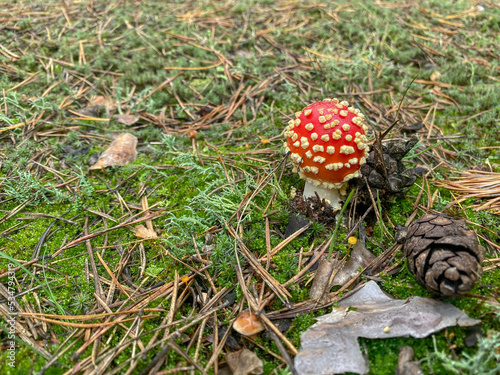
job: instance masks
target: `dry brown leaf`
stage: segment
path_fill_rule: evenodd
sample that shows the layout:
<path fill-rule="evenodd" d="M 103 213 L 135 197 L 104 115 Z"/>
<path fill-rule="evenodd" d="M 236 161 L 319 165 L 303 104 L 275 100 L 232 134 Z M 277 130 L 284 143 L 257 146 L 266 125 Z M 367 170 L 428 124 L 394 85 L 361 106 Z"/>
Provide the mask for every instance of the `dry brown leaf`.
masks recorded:
<path fill-rule="evenodd" d="M 328 292 L 331 276 L 334 270 L 336 263 L 335 259 L 327 259 L 327 256 L 325 256 L 320 260 L 318 268 L 315 273 L 314 280 L 309 294 L 311 299 L 314 301 L 321 301 L 324 296 L 325 296 L 325 292 Z"/>
<path fill-rule="evenodd" d="M 419 361 L 413 361 L 414 351 L 410 346 L 406 346 L 400 349 L 398 359 L 398 365 L 396 370 L 395 375 L 419 375 L 423 374 L 422 370 L 421 370 Z"/>
<path fill-rule="evenodd" d="M 84 108 L 78 109 L 80 110 L 75 110 L 74 113 L 84 117 L 99 117 L 101 112 L 101 107 L 97 105 L 92 105 L 94 106 L 88 106 Z"/>
<path fill-rule="evenodd" d="M 155 231 L 147 228 L 144 225 L 140 224 L 135 227 L 135 230 L 136 228 L 135 234 L 137 237 L 145 239 L 149 239 L 158 238 L 158 237 Z"/>
<path fill-rule="evenodd" d="M 116 120 L 120 123 L 129 126 L 130 126 L 134 124 L 138 121 L 140 117 L 136 115 L 122 114 L 118 116 L 117 115 Z"/>
<path fill-rule="evenodd" d="M 106 111 L 115 111 L 117 107 L 117 103 L 116 102 L 113 98 L 105 96 L 94 96 L 90 101 L 88 105 L 89 106 L 100 106 L 104 107 Z"/>
<path fill-rule="evenodd" d="M 369 372 L 368 362 L 360 350 L 358 343 L 358 337 L 371 338 L 387 338 L 411 336 L 415 338 L 422 338 L 450 326 L 470 326 L 478 324 L 480 320 L 472 319 L 451 304 L 429 298 L 411 297 L 406 300 L 397 300 L 385 294 L 374 281 L 370 281 L 355 293 L 339 302 L 340 308 L 334 308 L 332 313 L 319 317 L 317 322 L 301 335 L 301 348 L 295 359 L 296 369 L 299 375 L 312 374 L 336 374 L 348 372 L 359 374 L 365 374 Z"/>
<path fill-rule="evenodd" d="M 259 375 L 263 373 L 263 362 L 259 359 L 255 353 L 246 348 L 236 352 L 227 353 L 225 357 L 227 363 L 231 370 L 234 375 Z"/>
<path fill-rule="evenodd" d="M 134 161 L 137 156 L 136 145 L 137 147 L 137 138 L 130 133 L 126 133 L 118 136 L 103 153 L 95 164 L 89 168 L 91 170 L 104 168 L 110 166 L 122 166 Z"/>

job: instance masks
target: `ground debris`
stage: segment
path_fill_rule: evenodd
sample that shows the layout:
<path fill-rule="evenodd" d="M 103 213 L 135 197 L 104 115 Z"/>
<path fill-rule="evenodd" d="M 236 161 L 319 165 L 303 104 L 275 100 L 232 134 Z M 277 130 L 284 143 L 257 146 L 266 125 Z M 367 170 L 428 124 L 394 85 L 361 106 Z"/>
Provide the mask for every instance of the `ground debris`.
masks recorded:
<path fill-rule="evenodd" d="M 225 358 L 228 365 L 234 375 L 259 375 L 263 373 L 263 362 L 259 359 L 255 353 L 246 348 L 239 351 L 226 354 Z"/>
<path fill-rule="evenodd" d="M 336 374 L 350 372 L 361 374 L 366 374 L 369 370 L 368 363 L 360 351 L 357 340 L 359 337 L 370 338 L 387 338 L 407 336 L 418 338 L 423 338 L 446 327 L 455 326 L 473 326 L 481 321 L 470 318 L 459 309 L 448 303 L 428 298 L 412 297 L 406 300 L 397 300 L 385 294 L 374 281 L 370 281 L 359 290 L 341 301 L 338 308 L 334 308 L 332 313 L 323 316 L 301 336 L 301 349 L 295 359 L 295 366 L 300 375 L 313 374 L 317 375 Z"/>
<path fill-rule="evenodd" d="M 357 241 L 353 248 L 351 254 L 350 259 L 338 272 L 333 279 L 333 285 L 343 285 L 353 278 L 359 273 L 359 269 L 362 269 L 369 265 L 375 258 L 374 254 L 369 251 L 363 244 L 361 241 Z"/>
<path fill-rule="evenodd" d="M 335 219 L 337 211 L 333 209 L 330 205 L 323 200 L 321 200 L 317 197 L 311 197 L 305 200 L 303 199 L 302 192 L 297 192 L 294 198 L 290 200 L 290 205 L 293 211 L 298 213 L 314 221 L 323 223 L 326 225 L 330 225 L 335 223 Z"/>
<path fill-rule="evenodd" d="M 481 204 L 477 204 L 473 206 L 475 211 L 488 210 L 492 211 L 493 214 L 500 215 L 500 187 L 499 183 L 500 179 L 500 173 L 490 172 L 491 171 L 470 170 L 462 172 L 458 172 L 459 176 L 455 177 L 450 180 L 440 181 L 433 181 L 434 185 L 443 187 L 456 192 L 460 195 L 451 204 L 458 204 L 471 197 L 487 199 Z"/>
<path fill-rule="evenodd" d="M 398 358 L 398 365 L 396 370 L 395 375 L 419 375 L 423 374 L 418 361 L 413 361 L 414 351 L 410 346 L 406 346 L 401 349 Z"/>
<path fill-rule="evenodd" d="M 156 238 L 158 237 L 155 231 L 147 228 L 147 227 L 141 224 L 140 224 L 135 227 L 135 235 L 140 238 L 147 239 L 151 239 Z"/>
<path fill-rule="evenodd" d="M 122 166 L 134 161 L 137 156 L 136 145 L 137 147 L 137 138 L 133 135 L 129 133 L 125 133 L 118 136 L 103 153 L 95 164 L 90 167 L 91 170 L 104 168 L 110 166 Z"/>
<path fill-rule="evenodd" d="M 136 115 L 122 114 L 116 117 L 117 122 L 129 126 L 134 125 L 140 118 L 140 117 Z"/>
<path fill-rule="evenodd" d="M 373 144 L 367 158 L 366 162 L 361 168 L 362 178 L 354 180 L 349 184 L 354 187 L 358 187 L 358 201 L 370 205 L 373 197 L 378 197 L 382 202 L 392 200 L 395 195 L 405 193 L 411 185 L 412 186 L 416 179 L 416 175 L 412 169 L 405 166 L 402 160 L 417 143 L 419 139 L 417 135 L 414 135 L 408 139 L 395 139 Z"/>

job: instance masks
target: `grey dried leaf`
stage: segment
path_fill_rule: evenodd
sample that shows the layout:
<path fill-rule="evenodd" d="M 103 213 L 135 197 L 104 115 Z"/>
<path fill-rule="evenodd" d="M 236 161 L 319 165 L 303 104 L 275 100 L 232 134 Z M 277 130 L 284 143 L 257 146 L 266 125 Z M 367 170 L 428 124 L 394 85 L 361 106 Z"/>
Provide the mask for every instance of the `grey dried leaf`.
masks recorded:
<path fill-rule="evenodd" d="M 333 280 L 333 285 L 343 285 L 357 275 L 360 268 L 366 267 L 369 263 L 375 259 L 375 256 L 368 250 L 366 248 L 360 240 L 354 246 L 353 250 L 352 250 L 350 259 L 345 265 L 335 276 Z"/>
<path fill-rule="evenodd" d="M 340 308 L 334 308 L 332 313 L 323 316 L 301 336 L 301 349 L 295 359 L 295 364 L 297 371 L 300 375 L 317 375 L 338 374 L 348 372 L 360 374 L 366 374 L 369 370 L 368 364 L 361 352 L 357 341 L 359 337 L 370 338 L 387 338 L 407 336 L 418 338 L 423 338 L 444 328 L 457 325 L 462 326 L 473 326 L 481 321 L 469 317 L 453 305 L 429 298 L 411 297 L 406 300 L 397 300 L 384 293 L 374 281 L 370 281 L 357 291 L 340 302 Z"/>

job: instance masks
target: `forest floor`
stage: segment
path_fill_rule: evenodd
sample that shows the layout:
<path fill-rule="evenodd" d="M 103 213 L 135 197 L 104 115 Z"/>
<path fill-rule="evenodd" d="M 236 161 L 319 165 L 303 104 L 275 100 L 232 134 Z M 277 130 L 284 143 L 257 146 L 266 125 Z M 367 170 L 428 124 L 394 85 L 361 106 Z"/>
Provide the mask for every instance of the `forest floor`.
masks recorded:
<path fill-rule="evenodd" d="M 401 247 L 394 247 L 394 230 L 427 213 L 440 212 L 466 219 L 487 251 L 479 284 L 464 297 L 445 300 L 480 321 L 484 341 L 500 328 L 498 313 L 500 286 L 500 143 L 500 8 L 492 1 L 411 0 L 405 1 L 213 1 L 54 0 L 32 1 L 0 0 L 0 281 L 0 366 L 2 374 L 85 374 L 214 373 L 225 371 L 226 353 L 245 346 L 258 356 L 266 374 L 290 374 L 290 361 L 300 348 L 300 335 L 331 307 L 347 288 L 333 287 L 328 305 L 309 300 L 312 272 L 300 273 L 315 250 L 331 237 L 334 225 L 313 221 L 304 235 L 284 239 L 292 213 L 290 198 L 292 190 L 304 187 L 285 155 L 283 130 L 296 111 L 323 98 L 339 97 L 360 109 L 368 121 L 370 138 L 397 122 L 385 139 L 407 138 L 418 133 L 420 141 L 404 160 L 408 167 L 425 170 L 410 189 L 385 205 L 374 205 L 370 217 L 363 222 L 367 248 L 377 256 L 397 248 L 389 262 L 375 274 L 356 277 L 356 284 L 375 279 L 383 290 L 400 299 L 430 295 L 407 269 Z M 448 374 L 447 364 L 465 374 L 500 342 L 495 340 L 488 348 L 467 341 L 469 330 L 453 326 L 426 338 L 360 339 L 373 374 L 394 374 L 401 346 L 410 345 L 425 374 Z M 230 328 L 236 317 L 255 303 L 262 307 L 262 319 L 288 324 L 277 336 L 242 337 Z M 89 169 L 113 139 L 126 132 L 138 138 L 136 160 L 123 166 Z M 350 209 L 339 228 L 333 250 L 339 259 L 351 253 L 348 235 L 363 214 Z M 10 358 L 9 301 L 15 305 L 15 367 Z"/>

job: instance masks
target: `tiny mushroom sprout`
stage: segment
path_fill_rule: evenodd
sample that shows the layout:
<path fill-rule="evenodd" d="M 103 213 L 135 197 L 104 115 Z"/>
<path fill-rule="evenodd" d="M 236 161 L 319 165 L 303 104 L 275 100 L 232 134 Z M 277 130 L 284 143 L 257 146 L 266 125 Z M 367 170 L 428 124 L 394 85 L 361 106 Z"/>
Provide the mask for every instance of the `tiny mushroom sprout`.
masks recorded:
<path fill-rule="evenodd" d="M 336 210 L 341 210 L 340 202 L 346 191 L 348 181 L 361 175 L 360 168 L 366 161 L 369 150 L 366 137 L 367 129 L 364 117 L 359 110 L 351 106 L 346 101 L 342 101 L 336 99 L 327 99 L 314 103 L 295 113 L 296 118 L 288 123 L 285 134 L 287 140 L 284 146 L 286 151 L 290 153 L 291 160 L 294 165 L 294 171 L 298 171 L 300 177 L 306 180 L 303 196 L 304 199 L 312 197 L 317 193 L 320 199 L 324 199 Z"/>
<path fill-rule="evenodd" d="M 249 311 L 239 315 L 235 322 L 234 321 L 233 327 L 236 331 L 242 335 L 247 336 L 251 336 L 256 334 L 264 330 L 265 328 L 256 315 Z"/>

